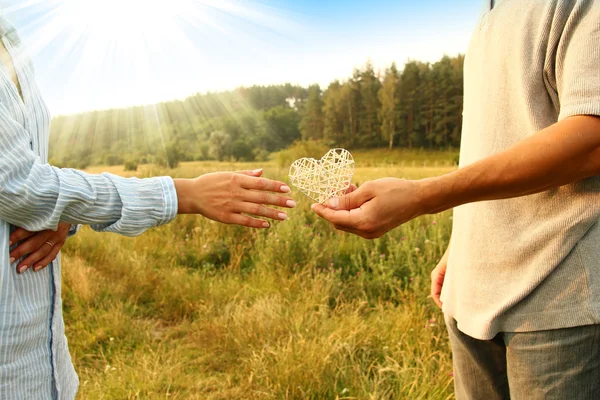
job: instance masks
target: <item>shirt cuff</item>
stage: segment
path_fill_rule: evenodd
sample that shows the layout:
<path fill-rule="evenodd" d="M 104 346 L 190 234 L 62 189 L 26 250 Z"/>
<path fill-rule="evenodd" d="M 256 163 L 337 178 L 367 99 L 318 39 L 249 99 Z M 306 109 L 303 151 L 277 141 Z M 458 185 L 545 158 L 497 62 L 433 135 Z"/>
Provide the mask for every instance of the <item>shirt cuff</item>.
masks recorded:
<path fill-rule="evenodd" d="M 159 225 L 163 225 L 169 223 L 175 219 L 178 213 L 178 198 L 177 193 L 173 179 L 170 177 L 161 177 L 157 179 L 159 179 L 163 190 L 165 210 L 163 219 L 159 223 Z"/>

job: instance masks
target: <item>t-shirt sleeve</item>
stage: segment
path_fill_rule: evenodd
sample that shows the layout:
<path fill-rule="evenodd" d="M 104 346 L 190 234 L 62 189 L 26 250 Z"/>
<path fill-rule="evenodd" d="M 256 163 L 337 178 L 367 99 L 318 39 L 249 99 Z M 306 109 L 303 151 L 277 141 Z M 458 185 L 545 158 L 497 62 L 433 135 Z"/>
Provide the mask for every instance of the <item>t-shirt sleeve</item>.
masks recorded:
<path fill-rule="evenodd" d="M 577 0 L 565 25 L 564 31 L 558 46 L 556 58 L 556 72 L 557 86 L 560 104 L 559 120 L 576 115 L 591 115 L 600 116 L 600 0 Z"/>

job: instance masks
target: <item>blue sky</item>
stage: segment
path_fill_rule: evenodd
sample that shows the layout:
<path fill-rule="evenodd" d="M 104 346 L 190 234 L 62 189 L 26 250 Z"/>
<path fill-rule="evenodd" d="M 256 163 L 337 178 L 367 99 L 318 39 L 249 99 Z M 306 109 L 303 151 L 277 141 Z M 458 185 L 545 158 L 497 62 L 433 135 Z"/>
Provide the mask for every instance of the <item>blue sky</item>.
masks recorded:
<path fill-rule="evenodd" d="M 102 109 L 152 103 L 185 97 L 198 92 L 232 89 L 241 85 L 291 83 L 307 85 L 315 82 L 325 86 L 334 79 L 346 79 L 357 68 L 370 59 L 377 68 L 385 69 L 393 60 L 401 65 L 409 59 L 435 61 L 445 54 L 455 55 L 466 51 L 470 35 L 481 10 L 482 0 L 429 0 L 411 1 L 373 0 L 367 1 L 263 0 L 0 0 L 6 18 L 19 28 L 30 49 L 41 88 L 53 114 L 65 114 L 94 109 Z"/>

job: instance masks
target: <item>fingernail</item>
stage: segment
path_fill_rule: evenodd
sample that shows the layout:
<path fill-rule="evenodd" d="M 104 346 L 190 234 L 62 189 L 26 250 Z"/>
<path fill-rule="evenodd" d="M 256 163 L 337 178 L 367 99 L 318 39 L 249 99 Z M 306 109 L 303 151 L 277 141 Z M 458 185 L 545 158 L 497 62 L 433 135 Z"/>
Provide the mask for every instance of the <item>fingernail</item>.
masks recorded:
<path fill-rule="evenodd" d="M 291 192 L 291 188 L 289 186 L 285 185 L 280 187 L 281 191 L 281 192 L 286 193 L 287 193 Z"/>
<path fill-rule="evenodd" d="M 9 261 L 10 261 L 11 264 L 14 263 L 15 259 L 14 257 L 11 257 Z"/>
<path fill-rule="evenodd" d="M 263 171 L 262 167 L 261 169 L 257 169 L 252 171 L 253 174 L 257 174 Z"/>
<path fill-rule="evenodd" d="M 286 203 L 286 206 L 290 208 L 295 208 L 297 206 L 296 202 L 292 200 L 288 200 Z"/>
<path fill-rule="evenodd" d="M 25 266 L 20 267 L 18 271 L 20 275 L 21 274 L 24 273 L 28 267 L 29 266 L 23 265 Z"/>
<path fill-rule="evenodd" d="M 267 222 L 265 222 L 261 225 L 265 228 L 269 228 L 270 224 Z"/>
<path fill-rule="evenodd" d="M 34 272 L 38 272 L 44 267 L 40 265 L 41 266 L 38 266 L 34 268 Z"/>
<path fill-rule="evenodd" d="M 282 220 L 287 220 L 288 218 L 288 216 L 284 213 L 279 213 L 278 216 L 279 219 Z"/>
<path fill-rule="evenodd" d="M 12 246 L 12 241 L 9 241 L 9 246 Z"/>
<path fill-rule="evenodd" d="M 339 206 L 339 198 L 332 198 L 328 203 L 328 207 L 333 209 L 337 209 Z"/>

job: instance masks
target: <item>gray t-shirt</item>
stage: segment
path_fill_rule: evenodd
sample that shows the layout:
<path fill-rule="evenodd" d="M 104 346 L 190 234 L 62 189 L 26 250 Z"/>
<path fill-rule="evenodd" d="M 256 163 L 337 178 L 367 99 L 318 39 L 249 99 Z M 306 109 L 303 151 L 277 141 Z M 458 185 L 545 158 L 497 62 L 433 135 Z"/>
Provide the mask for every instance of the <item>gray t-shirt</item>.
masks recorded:
<path fill-rule="evenodd" d="M 447 316 L 456 319 L 460 330 L 475 338 L 491 339 L 499 332 L 519 332 L 545 330 L 600 323 L 600 177 L 594 177 L 570 185 L 533 195 L 513 199 L 472 203 L 454 209 L 453 235 L 447 274 L 442 293 L 443 309 Z M 558 121 L 576 115 L 600 115 L 600 0 L 502 0 L 484 14 L 474 33 L 465 61 L 465 99 L 461 154 L 461 167 L 505 150 Z"/>

